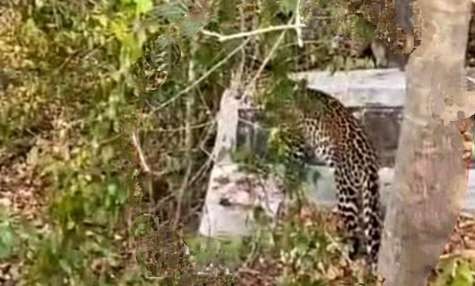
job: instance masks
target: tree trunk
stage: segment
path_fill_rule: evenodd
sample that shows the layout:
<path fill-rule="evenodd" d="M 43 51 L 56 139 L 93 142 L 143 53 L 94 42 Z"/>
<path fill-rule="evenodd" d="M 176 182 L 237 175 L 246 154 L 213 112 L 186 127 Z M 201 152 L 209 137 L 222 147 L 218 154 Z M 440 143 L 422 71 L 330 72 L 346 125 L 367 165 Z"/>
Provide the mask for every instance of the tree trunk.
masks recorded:
<path fill-rule="evenodd" d="M 469 115 L 460 113 L 469 102 L 469 97 L 464 96 L 464 62 L 470 15 L 471 0 L 418 0 L 423 22 L 421 36 L 421 44 L 410 58 L 407 74 L 407 96 L 397 158 L 394 184 L 386 215 L 382 247 L 380 252 L 378 268 L 379 272 L 385 279 L 385 286 L 416 285 L 425 285 L 428 274 L 435 265 L 455 224 L 466 188 L 466 170 L 462 158 L 462 139 L 453 121 Z"/>

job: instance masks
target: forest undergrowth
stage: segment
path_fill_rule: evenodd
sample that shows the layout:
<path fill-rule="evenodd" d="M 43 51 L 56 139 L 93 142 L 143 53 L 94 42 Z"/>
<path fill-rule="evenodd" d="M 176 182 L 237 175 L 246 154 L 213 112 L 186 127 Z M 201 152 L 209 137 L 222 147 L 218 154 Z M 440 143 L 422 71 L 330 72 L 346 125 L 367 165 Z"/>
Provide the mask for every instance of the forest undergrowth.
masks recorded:
<path fill-rule="evenodd" d="M 228 86 L 232 71 L 242 63 L 242 36 L 226 41 L 202 30 L 227 35 L 242 33 L 241 19 L 246 11 L 259 21 L 251 29 L 288 24 L 296 12 L 296 0 L 260 1 L 258 6 L 243 7 L 243 1 L 180 1 L 118 0 L 65 1 L 59 0 L 13 0 L 0 3 L 0 285 L 274 285 L 279 282 L 285 285 L 370 285 L 372 278 L 363 273 L 360 266 L 350 263 L 331 218 L 309 206 L 306 212 L 294 209 L 272 230 L 264 221 L 254 236 L 241 240 L 215 241 L 195 236 L 212 163 L 209 157 L 215 138 L 215 117 L 222 92 Z M 354 53 L 334 44 L 334 35 L 339 34 L 366 43 L 374 34 L 374 27 L 364 19 L 344 13 L 344 1 L 309 1 L 316 8 L 302 16 L 318 19 L 312 24 L 319 27 L 307 35 L 310 39 L 304 51 L 298 48 L 295 30 L 287 30 L 277 50 L 272 48 L 284 31 L 259 34 L 254 45 L 257 57 L 253 63 L 258 66 L 271 54 L 270 66 L 274 87 L 286 81 L 285 73 L 302 65 L 335 70 L 371 66 L 369 59 L 355 59 Z M 444 269 L 436 285 L 473 285 L 473 269 L 472 258 L 447 255 L 443 259 Z M 464 218 L 447 253 L 454 253 L 455 249 L 475 249 L 474 218 Z"/>

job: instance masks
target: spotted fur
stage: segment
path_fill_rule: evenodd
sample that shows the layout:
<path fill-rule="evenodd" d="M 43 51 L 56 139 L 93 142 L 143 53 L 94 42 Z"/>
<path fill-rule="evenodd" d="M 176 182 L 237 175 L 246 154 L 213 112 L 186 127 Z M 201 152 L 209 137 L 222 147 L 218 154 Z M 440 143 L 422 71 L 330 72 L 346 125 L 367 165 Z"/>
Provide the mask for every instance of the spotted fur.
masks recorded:
<path fill-rule="evenodd" d="M 325 93 L 307 90 L 299 93 L 297 99 L 297 123 L 293 128 L 297 136 L 293 136 L 293 158 L 323 162 L 335 170 L 335 179 L 337 194 L 337 215 L 342 219 L 345 230 L 353 247 L 352 257 L 362 251 L 366 256 L 368 262 L 373 268 L 376 264 L 380 245 L 382 222 L 382 215 L 380 201 L 377 157 L 373 147 L 360 123 L 346 107 L 336 99 Z"/>

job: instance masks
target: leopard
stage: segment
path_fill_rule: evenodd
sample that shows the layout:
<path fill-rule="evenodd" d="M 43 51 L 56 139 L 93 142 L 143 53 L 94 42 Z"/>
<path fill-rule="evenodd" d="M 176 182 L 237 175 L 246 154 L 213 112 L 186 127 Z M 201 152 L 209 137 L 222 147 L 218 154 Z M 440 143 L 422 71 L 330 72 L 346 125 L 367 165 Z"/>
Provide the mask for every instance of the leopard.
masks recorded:
<path fill-rule="evenodd" d="M 284 130 L 288 130 L 282 139 L 287 140 L 289 160 L 307 164 L 325 164 L 334 169 L 337 197 L 336 216 L 341 219 L 344 230 L 352 247 L 351 258 L 355 258 L 360 253 L 366 253 L 368 263 L 374 270 L 379 250 L 381 237 L 382 215 L 379 190 L 378 162 L 375 150 L 361 124 L 345 106 L 335 98 L 326 93 L 305 88 L 302 82 L 297 88 L 296 108 L 289 108 L 292 119 L 284 118 L 279 126 Z M 258 28 L 262 5 L 261 1 L 248 1 L 240 0 L 233 28 L 238 31 L 250 31 Z M 243 50 L 244 58 L 242 65 L 247 69 L 242 73 L 251 75 L 263 63 L 259 60 L 263 56 L 258 43 L 259 39 L 252 38 Z M 294 72 L 313 68 L 312 63 L 309 67 L 308 64 L 297 63 L 292 67 Z M 273 77 L 262 73 L 257 84 L 263 86 Z M 267 72 L 272 71 L 271 64 L 266 64 Z M 257 90 L 263 90 L 257 86 Z"/>
<path fill-rule="evenodd" d="M 294 100 L 296 105 L 285 110 L 293 110 L 289 123 L 280 125 L 281 132 L 280 139 L 286 144 L 288 156 L 294 161 L 312 164 L 326 165 L 334 170 L 334 178 L 336 189 L 337 204 L 334 213 L 343 226 L 343 231 L 351 249 L 349 255 L 353 260 L 362 254 L 368 266 L 375 272 L 381 242 L 382 224 L 384 213 L 380 199 L 379 176 L 378 172 L 379 166 L 377 153 L 363 126 L 353 113 L 337 99 L 325 92 L 303 88 L 298 91 Z"/>

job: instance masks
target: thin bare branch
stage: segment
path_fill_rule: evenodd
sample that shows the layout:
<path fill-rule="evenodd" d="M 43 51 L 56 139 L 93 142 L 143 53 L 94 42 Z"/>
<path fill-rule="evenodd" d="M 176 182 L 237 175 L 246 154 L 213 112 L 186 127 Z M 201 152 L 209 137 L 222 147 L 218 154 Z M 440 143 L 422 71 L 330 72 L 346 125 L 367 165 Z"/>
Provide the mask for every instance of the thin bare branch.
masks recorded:
<path fill-rule="evenodd" d="M 214 32 L 206 30 L 202 30 L 201 32 L 205 35 L 213 37 L 215 37 L 221 42 L 227 41 L 235 39 L 248 37 L 271 32 L 286 30 L 290 30 L 295 29 L 296 31 L 301 29 L 305 27 L 305 25 L 303 24 L 288 24 L 286 25 L 280 25 L 268 27 L 246 32 L 242 32 L 229 35 L 224 35 Z"/>
<path fill-rule="evenodd" d="M 466 77 L 471 83 L 475 83 L 475 78 L 474 78 L 470 76 L 466 76 Z M 475 0 L 473 0 L 474 1 L 475 3 Z"/>
<path fill-rule="evenodd" d="M 141 166 L 144 172 L 148 173 L 152 173 L 152 171 L 147 162 L 143 152 L 141 146 L 140 142 L 136 133 L 134 132 L 131 137 L 132 137 L 132 142 L 138 154 Z"/>
<path fill-rule="evenodd" d="M 297 0 L 296 6 L 296 10 L 295 29 L 297 37 L 297 43 L 300 48 L 304 47 L 303 46 L 302 30 L 301 27 L 302 27 L 301 20 L 300 10 L 301 0 Z"/>
<path fill-rule="evenodd" d="M 182 126 L 174 128 L 158 128 L 152 129 L 152 131 L 159 132 L 170 133 L 177 132 L 186 131 L 186 128 L 194 129 L 198 129 L 206 127 L 215 123 L 215 119 L 213 118 L 211 118 L 211 119 L 203 123 L 195 124 L 188 127 L 186 126 Z"/>
<path fill-rule="evenodd" d="M 195 99 L 193 95 L 187 98 L 186 104 L 185 133 L 186 163 L 187 165 L 184 178 L 180 187 L 178 191 L 177 198 L 177 206 L 175 214 L 174 227 L 176 229 L 182 215 L 183 200 L 185 192 L 189 185 L 189 181 L 191 176 L 193 164 L 192 155 L 193 157 L 193 134 L 192 130 L 193 110 L 195 103 Z M 191 54 L 192 58 L 190 61 L 188 71 L 188 80 L 191 82 L 195 82 L 196 77 L 195 68 L 195 55 L 198 47 L 195 41 L 192 45 Z"/>
<path fill-rule="evenodd" d="M 133 132 L 131 136 L 133 145 L 136 150 L 139 157 L 139 159 L 140 165 L 144 173 L 157 177 L 161 177 L 177 171 L 181 168 L 174 169 L 170 169 L 164 170 L 160 172 L 157 172 L 151 169 L 150 165 L 148 164 L 145 156 L 141 146 L 140 141 L 136 132 Z"/>
<path fill-rule="evenodd" d="M 245 93 L 248 94 L 252 91 L 255 86 L 255 84 L 263 71 L 265 67 L 271 59 L 284 39 L 285 34 L 288 30 L 284 30 L 274 44 L 271 49 L 269 53 L 264 60 L 253 78 L 247 86 L 246 85 Z M 292 18 L 289 22 L 290 24 L 293 20 L 293 16 Z"/>
<path fill-rule="evenodd" d="M 224 58 L 212 67 L 205 73 L 199 78 L 193 82 L 188 86 L 184 89 L 168 100 L 166 101 L 156 108 L 152 110 L 149 115 L 151 115 L 156 112 L 160 110 L 176 100 L 182 95 L 187 93 L 192 89 L 195 87 L 209 76 L 217 69 L 223 65 L 229 60 L 238 52 L 249 42 L 249 38 L 248 38 L 236 48 L 232 51 Z"/>

